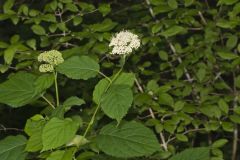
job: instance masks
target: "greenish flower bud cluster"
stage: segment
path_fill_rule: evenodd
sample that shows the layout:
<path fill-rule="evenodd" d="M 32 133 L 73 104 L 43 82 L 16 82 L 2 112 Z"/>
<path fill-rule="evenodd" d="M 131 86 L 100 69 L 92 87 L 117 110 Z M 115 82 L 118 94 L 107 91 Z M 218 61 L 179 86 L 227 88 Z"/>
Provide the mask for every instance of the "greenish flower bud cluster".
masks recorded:
<path fill-rule="evenodd" d="M 64 60 L 62 56 L 62 53 L 56 50 L 49 50 L 51 51 L 46 51 L 42 53 L 38 56 L 38 60 L 39 62 L 43 62 L 45 64 L 41 64 L 39 67 L 39 71 L 42 72 L 52 72 L 54 71 L 54 67 L 64 62 Z"/>
<path fill-rule="evenodd" d="M 54 69 L 53 65 L 49 64 L 41 64 L 39 67 L 39 71 L 42 72 L 53 72 L 54 70 Z"/>

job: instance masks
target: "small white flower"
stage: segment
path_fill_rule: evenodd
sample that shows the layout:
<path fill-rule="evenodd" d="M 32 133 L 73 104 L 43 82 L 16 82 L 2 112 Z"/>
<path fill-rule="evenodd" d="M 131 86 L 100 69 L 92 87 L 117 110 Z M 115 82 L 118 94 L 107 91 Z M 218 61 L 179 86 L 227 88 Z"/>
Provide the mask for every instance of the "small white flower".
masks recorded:
<path fill-rule="evenodd" d="M 40 62 L 44 62 L 48 64 L 50 64 L 54 66 L 58 65 L 59 64 L 64 62 L 64 60 L 61 53 L 59 51 L 55 50 L 49 50 L 51 51 L 46 51 L 42 53 L 38 56 L 38 61 Z"/>
<path fill-rule="evenodd" d="M 54 70 L 54 69 L 53 65 L 49 64 L 41 64 L 39 67 L 39 71 L 42 72 L 53 72 Z"/>
<path fill-rule="evenodd" d="M 122 31 L 118 33 L 113 37 L 112 38 L 110 42 L 109 47 L 113 47 L 112 50 L 113 51 L 109 54 L 116 54 L 123 55 L 132 53 L 132 52 L 140 47 L 140 40 L 138 36 L 138 35 L 132 33 L 128 31 Z"/>

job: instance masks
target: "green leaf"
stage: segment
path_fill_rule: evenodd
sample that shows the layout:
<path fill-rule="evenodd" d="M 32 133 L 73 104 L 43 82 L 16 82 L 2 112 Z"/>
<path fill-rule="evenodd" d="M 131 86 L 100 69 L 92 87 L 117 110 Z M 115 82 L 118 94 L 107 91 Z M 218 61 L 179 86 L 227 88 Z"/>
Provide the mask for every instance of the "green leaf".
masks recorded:
<path fill-rule="evenodd" d="M 231 29 L 235 28 L 238 24 L 238 22 L 236 21 L 229 21 L 224 19 L 220 19 L 216 24 L 217 26 L 223 28 L 227 29 Z"/>
<path fill-rule="evenodd" d="M 4 65 L 0 64 L 0 73 L 5 73 L 9 68 L 9 66 L 8 65 Z"/>
<path fill-rule="evenodd" d="M 240 107 L 239 106 L 235 108 L 234 109 L 234 113 L 238 114 L 239 116 L 240 114 Z"/>
<path fill-rule="evenodd" d="M 19 42 L 20 36 L 16 34 L 12 36 L 10 40 L 11 45 L 12 44 L 17 44 L 15 43 Z"/>
<path fill-rule="evenodd" d="M 157 80 L 150 80 L 147 84 L 147 90 L 151 92 L 156 93 L 158 92 L 159 86 L 157 82 L 155 81 Z"/>
<path fill-rule="evenodd" d="M 217 53 L 222 59 L 229 60 L 235 59 L 239 57 L 239 56 L 233 53 L 229 52 L 226 52 L 221 51 L 217 52 Z"/>
<path fill-rule="evenodd" d="M 93 101 L 97 104 L 99 104 L 101 100 L 102 95 L 103 95 L 107 88 L 109 84 L 109 81 L 107 79 L 103 79 L 98 82 L 98 83 L 95 87 L 93 94 Z M 136 76 L 132 73 L 121 73 L 118 77 L 113 83 L 113 84 L 126 85 L 130 87 L 132 87 L 134 83 L 135 77 Z"/>
<path fill-rule="evenodd" d="M 9 46 L 6 42 L 0 41 L 0 48 L 7 48 Z"/>
<path fill-rule="evenodd" d="M 9 136 L 4 139 L 0 141 L 0 159 L 3 160 L 25 160 L 27 154 L 26 153 L 24 150 L 26 143 L 26 138 L 24 136 L 20 135 L 16 136 Z"/>
<path fill-rule="evenodd" d="M 79 5 L 82 9 L 83 10 L 89 12 L 94 10 L 95 8 L 93 4 L 82 2 L 77 3 L 79 4 Z"/>
<path fill-rule="evenodd" d="M 118 24 L 114 22 L 110 19 L 106 19 L 101 23 L 99 23 L 91 25 L 88 27 L 94 32 L 106 32 L 111 30 Z"/>
<path fill-rule="evenodd" d="M 165 4 L 161 4 L 163 5 L 159 5 L 153 8 L 153 12 L 155 15 L 159 15 L 157 14 L 168 12 L 172 10 L 171 6 L 170 8 L 169 5 Z"/>
<path fill-rule="evenodd" d="M 42 26 L 38 25 L 33 25 L 31 28 L 34 33 L 38 35 L 45 35 L 46 34 L 45 30 Z"/>
<path fill-rule="evenodd" d="M 174 101 L 171 95 L 170 95 L 166 93 L 161 93 L 160 95 L 159 93 L 159 98 L 158 102 L 161 104 L 172 106 L 173 106 L 174 102 Z"/>
<path fill-rule="evenodd" d="M 70 3 L 66 4 L 66 9 L 73 12 L 78 12 L 79 9 L 78 8 L 74 3 Z"/>
<path fill-rule="evenodd" d="M 61 150 L 57 150 L 57 151 L 51 153 L 47 159 L 45 160 L 62 160 L 62 159 L 64 155 L 65 151 Z"/>
<path fill-rule="evenodd" d="M 234 85 L 238 88 L 240 88 L 240 75 L 238 75 L 234 80 Z"/>
<path fill-rule="evenodd" d="M 41 93 L 52 86 L 54 82 L 54 75 L 52 74 L 44 74 L 42 75 L 36 79 L 35 83 L 34 83 L 36 90 L 37 93 Z"/>
<path fill-rule="evenodd" d="M 224 146 L 228 141 L 227 139 L 220 139 L 216 141 L 212 144 L 213 149 L 214 148 L 220 148 Z"/>
<path fill-rule="evenodd" d="M 132 73 L 121 73 L 118 77 L 113 83 L 113 84 L 126 85 L 130 87 L 132 87 L 134 83 L 135 77 L 136 76 Z"/>
<path fill-rule="evenodd" d="M 32 48 L 34 50 L 36 50 L 36 40 L 35 39 L 31 39 L 26 42 L 28 46 Z"/>
<path fill-rule="evenodd" d="M 162 24 L 157 23 L 159 24 L 154 24 L 151 29 L 152 33 L 154 34 L 159 32 L 162 27 Z"/>
<path fill-rule="evenodd" d="M 77 16 L 73 18 L 73 25 L 76 26 L 80 24 L 81 22 L 82 24 L 83 18 L 79 16 Z"/>
<path fill-rule="evenodd" d="M 184 0 L 184 4 L 186 8 L 187 7 L 191 5 L 194 1 L 195 0 Z"/>
<path fill-rule="evenodd" d="M 94 152 L 86 151 L 84 152 L 82 152 L 82 153 L 78 155 L 77 160 L 88 160 L 94 157 L 95 155 L 95 153 Z M 100 159 L 99 158 L 99 160 L 100 160 Z M 106 160 L 106 159 L 105 158 L 105 160 Z"/>
<path fill-rule="evenodd" d="M 186 31 L 187 30 L 183 27 L 179 26 L 173 26 L 171 27 L 165 31 L 160 33 L 160 35 L 167 37 L 169 37 L 174 36 L 178 34 Z"/>
<path fill-rule="evenodd" d="M 175 0 L 168 0 L 168 5 L 173 9 L 179 8 L 178 7 L 178 2 Z"/>
<path fill-rule="evenodd" d="M 205 68 L 201 68 L 197 71 L 196 75 L 197 73 L 197 77 L 201 83 L 204 79 L 206 74 L 206 69 Z"/>
<path fill-rule="evenodd" d="M 188 137 L 183 134 L 176 134 L 176 138 L 180 141 L 184 142 L 188 142 Z"/>
<path fill-rule="evenodd" d="M 8 14 L 0 14 L 0 21 L 3 21 L 10 18 L 12 16 Z"/>
<path fill-rule="evenodd" d="M 116 157 L 121 157 L 125 158 L 136 157 L 147 155 L 149 155 L 160 149 L 160 146 L 156 137 L 151 130 L 147 128 L 143 125 L 139 123 L 135 122 L 127 122 L 117 127 L 115 126 L 117 125 L 112 123 L 105 126 L 101 129 L 100 134 L 97 138 L 97 144 L 102 151 L 109 155 Z"/>
<path fill-rule="evenodd" d="M 68 148 L 70 149 L 62 150 L 58 150 L 51 153 L 46 160 L 72 160 L 74 156 L 74 154 L 76 150 L 75 148 Z"/>
<path fill-rule="evenodd" d="M 39 127 L 40 129 L 42 125 L 43 127 L 43 125 L 45 121 L 44 122 L 44 117 L 42 115 L 38 114 L 36 115 L 35 115 L 29 119 L 27 120 L 24 130 L 27 135 L 30 136 L 39 131 Z"/>
<path fill-rule="evenodd" d="M 56 118 L 52 118 L 45 126 L 43 129 L 42 139 L 43 141 L 43 151 L 54 149 L 63 145 L 67 143 L 73 138 L 76 133 L 78 128 L 78 124 L 77 124 L 73 121 L 71 119 L 67 118 L 63 120 Z"/>
<path fill-rule="evenodd" d="M 229 107 L 227 103 L 222 99 L 221 98 L 218 102 L 218 105 L 220 109 L 221 109 L 223 113 L 228 114 L 229 111 Z"/>
<path fill-rule="evenodd" d="M 37 95 L 36 92 L 36 91 L 34 83 L 37 77 L 29 73 L 21 72 L 19 72 L 17 73 L 9 78 L 10 79 L 4 82 L 5 83 L 0 84 L 0 103 L 3 103 L 8 105 L 12 107 L 20 107 L 25 105 L 31 102 L 39 97 L 38 93 Z"/>
<path fill-rule="evenodd" d="M 75 79 L 81 79 L 86 80 L 90 78 L 95 77 L 98 73 L 100 68 L 97 62 L 96 62 L 92 59 L 86 56 L 80 56 L 82 57 L 75 56 L 66 60 L 56 68 L 58 72 L 63 74 L 70 78 Z"/>
<path fill-rule="evenodd" d="M 98 82 L 98 83 L 95 87 L 93 94 L 93 100 L 96 104 L 100 104 L 102 96 L 105 92 L 109 84 L 109 83 L 107 79 L 103 79 Z"/>
<path fill-rule="evenodd" d="M 183 101 L 177 101 L 174 105 L 174 111 L 178 111 L 182 110 L 183 106 L 184 108 L 185 102 Z"/>
<path fill-rule="evenodd" d="M 111 86 L 108 90 L 103 96 L 101 100 L 101 107 L 105 114 L 111 118 L 116 119 L 119 123 L 123 117 L 127 114 L 128 110 L 131 106 L 133 99 L 133 94 L 129 86 L 125 85 L 111 85 Z"/>
<path fill-rule="evenodd" d="M 106 16 L 111 10 L 110 3 L 101 3 L 98 8 L 99 12 L 101 12 L 103 16 Z"/>
<path fill-rule="evenodd" d="M 9 13 L 15 2 L 15 0 L 9 0 L 5 1 L 5 2 L 3 6 L 3 12 L 5 13 Z"/>
<path fill-rule="evenodd" d="M 72 0 L 59 0 L 60 2 L 65 3 L 72 3 Z"/>
<path fill-rule="evenodd" d="M 230 118 L 232 122 L 239 124 L 240 124 L 240 116 L 235 114 L 234 115 L 230 115 L 229 118 Z"/>
<path fill-rule="evenodd" d="M 15 54 L 17 50 L 17 45 L 12 45 L 8 47 L 4 52 L 4 60 L 6 63 L 7 64 L 11 64 Z"/>
<path fill-rule="evenodd" d="M 167 61 L 168 59 L 168 53 L 164 51 L 159 51 L 159 56 L 161 59 L 162 60 Z"/>
<path fill-rule="evenodd" d="M 52 33 L 54 33 L 57 29 L 57 25 L 55 24 L 51 24 L 49 27 L 49 31 Z"/>
<path fill-rule="evenodd" d="M 224 131 L 231 132 L 233 132 L 234 128 L 234 124 L 230 122 L 222 122 L 222 126 Z"/>
<path fill-rule="evenodd" d="M 221 116 L 221 111 L 217 106 L 213 105 L 204 105 L 200 107 L 199 110 L 204 114 L 209 117 L 211 117 L 220 118 Z"/>
<path fill-rule="evenodd" d="M 38 130 L 40 131 L 36 132 L 28 139 L 27 144 L 25 150 L 29 152 L 36 152 L 41 150 L 43 146 L 42 145 L 42 138 L 41 140 L 42 134 L 42 130 Z"/>
<path fill-rule="evenodd" d="M 56 18 L 54 14 L 44 14 L 46 15 L 41 15 L 40 17 L 42 21 L 50 22 L 55 23 L 57 22 Z"/>
<path fill-rule="evenodd" d="M 238 40 L 238 37 L 235 35 L 231 35 L 228 39 L 226 43 L 226 46 L 230 49 L 234 48 L 237 44 Z"/>
<path fill-rule="evenodd" d="M 196 148 L 190 148 L 183 151 L 170 158 L 169 160 L 210 160 L 210 149 L 207 147 L 200 147 Z"/>
<path fill-rule="evenodd" d="M 42 115 L 36 115 L 28 119 L 24 129 L 25 133 L 30 136 L 30 137 L 27 142 L 27 144 L 25 150 L 29 152 L 33 152 L 40 151 L 42 148 L 42 131 L 44 126 L 46 122 L 43 117 Z"/>
<path fill-rule="evenodd" d="M 218 5 L 224 4 L 227 5 L 231 5 L 239 1 L 237 0 L 219 0 L 218 3 Z"/>
<path fill-rule="evenodd" d="M 66 100 L 64 101 L 63 106 L 69 106 L 67 107 L 75 106 L 79 106 L 86 103 L 85 102 L 84 100 L 79 98 L 75 96 L 71 96 L 73 97 L 70 97 Z"/>

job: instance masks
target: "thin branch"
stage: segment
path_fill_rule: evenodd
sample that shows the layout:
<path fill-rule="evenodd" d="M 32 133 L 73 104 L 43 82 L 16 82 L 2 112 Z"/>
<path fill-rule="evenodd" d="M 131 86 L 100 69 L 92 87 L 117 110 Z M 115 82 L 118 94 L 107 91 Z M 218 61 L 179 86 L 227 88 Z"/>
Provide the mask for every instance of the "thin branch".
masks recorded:
<path fill-rule="evenodd" d="M 6 128 L 4 125 L 0 124 L 0 127 L 1 125 L 2 129 L 0 129 L 0 131 L 6 131 L 4 132 L 10 131 L 14 131 L 23 132 L 23 129 L 13 128 Z"/>
<path fill-rule="evenodd" d="M 233 139 L 232 154 L 232 160 L 236 160 L 237 158 L 238 142 L 238 126 L 236 123 L 235 128 L 233 134 Z M 235 84 L 236 84 L 234 81 L 233 89 L 235 97 L 233 103 L 233 109 L 234 109 L 238 107 L 238 97 L 237 90 Z M 235 81 L 235 74 L 233 71 L 233 78 Z"/>
<path fill-rule="evenodd" d="M 188 28 L 188 30 L 192 31 L 196 31 L 203 30 L 203 28 L 201 27 L 197 28 Z"/>
<path fill-rule="evenodd" d="M 184 132 L 181 134 L 185 135 L 192 132 L 203 131 L 206 129 L 204 128 L 197 128 L 195 129 L 191 129 Z M 171 137 L 173 138 L 168 139 L 167 143 L 166 141 L 167 144 L 176 139 L 176 137 Z"/>
<path fill-rule="evenodd" d="M 207 26 L 207 22 L 203 15 L 201 11 L 198 11 L 198 15 L 199 15 L 201 19 L 205 26 L 206 24 Z"/>
<path fill-rule="evenodd" d="M 112 83 L 112 80 L 110 78 L 100 71 L 98 71 L 99 74 L 105 78 L 111 83 Z"/>
<path fill-rule="evenodd" d="M 176 50 L 172 43 L 168 41 L 170 48 L 175 56 L 177 56 L 177 57 L 178 62 L 179 62 L 181 65 L 182 61 L 181 57 L 178 56 L 177 55 Z M 184 71 L 187 78 L 190 83 L 192 83 L 193 80 L 185 67 L 184 66 Z"/>
<path fill-rule="evenodd" d="M 167 145 L 163 132 L 161 132 L 159 133 L 162 143 L 163 144 L 161 144 L 165 151 L 168 151 Z M 135 84 L 137 85 L 138 89 L 141 93 L 144 93 L 144 91 L 137 79 L 135 77 Z M 151 118 L 156 119 L 156 118 L 152 109 L 150 108 L 148 109 L 150 114 Z"/>
<path fill-rule="evenodd" d="M 43 95 L 41 95 L 42 98 L 54 109 L 55 109 L 54 105 Z"/>
<path fill-rule="evenodd" d="M 97 9 L 94 10 L 89 12 L 83 13 L 81 13 L 81 12 L 77 14 L 74 16 L 72 16 L 68 19 L 63 22 L 66 23 L 70 21 L 76 17 L 81 16 L 82 16 L 93 13 L 99 10 Z"/>
<path fill-rule="evenodd" d="M 70 32 L 65 32 L 65 34 L 63 33 L 49 34 L 48 33 L 48 37 L 62 36 L 65 36 L 70 34 L 72 32 L 68 31 Z"/>

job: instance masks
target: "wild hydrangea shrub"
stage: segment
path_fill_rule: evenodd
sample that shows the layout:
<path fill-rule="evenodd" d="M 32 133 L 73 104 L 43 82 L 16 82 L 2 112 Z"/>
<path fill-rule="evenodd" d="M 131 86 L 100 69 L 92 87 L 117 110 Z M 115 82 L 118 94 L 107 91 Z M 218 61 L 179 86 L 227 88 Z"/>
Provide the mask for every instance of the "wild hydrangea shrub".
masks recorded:
<path fill-rule="evenodd" d="M 90 160 L 109 159 L 156 159 L 185 160 L 230 159 L 235 160 L 239 158 L 238 137 L 239 109 L 238 105 L 239 73 L 239 44 L 238 40 L 239 10 L 239 2 L 235 0 L 200 1 L 192 0 L 173 0 L 115 1 L 110 2 L 63 0 L 37 1 L 22 1 L 6 0 L 0 2 L 0 21 L 2 29 L 0 31 L 0 73 L 0 122 L 1 126 L 0 159 L 43 159 L 52 160 L 65 159 Z"/>

